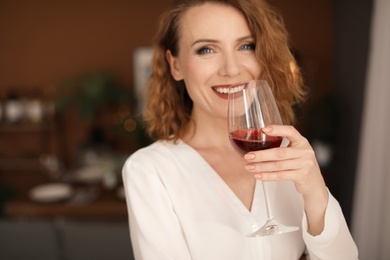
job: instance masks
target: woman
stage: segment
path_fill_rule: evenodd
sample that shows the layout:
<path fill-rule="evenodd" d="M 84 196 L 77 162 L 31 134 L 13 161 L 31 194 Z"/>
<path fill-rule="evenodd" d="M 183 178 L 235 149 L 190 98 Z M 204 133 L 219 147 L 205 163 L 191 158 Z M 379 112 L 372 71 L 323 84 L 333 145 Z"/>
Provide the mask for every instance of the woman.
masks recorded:
<path fill-rule="evenodd" d="M 123 169 L 123 177 L 126 193 L 132 244 L 136 259 L 192 259 L 211 260 L 230 259 L 299 259 L 306 251 L 312 259 L 357 259 L 357 250 L 349 231 L 338 203 L 327 190 L 312 149 L 306 139 L 292 126 L 270 126 L 263 130 L 272 135 L 286 137 L 290 142 L 287 147 L 251 152 L 242 158 L 233 149 L 228 139 L 227 122 L 227 100 L 220 97 L 230 84 L 255 79 L 266 79 L 272 87 L 285 124 L 293 122 L 292 104 L 301 101 L 304 96 L 299 72 L 290 70 L 294 60 L 289 50 L 287 33 L 279 16 L 262 0 L 179 0 L 162 18 L 155 40 L 152 73 L 148 85 L 148 96 L 145 118 L 148 124 L 148 133 L 158 141 L 136 152 L 127 161 Z M 274 214 L 279 221 L 288 225 L 301 226 L 300 231 L 275 236 L 252 238 L 246 236 L 265 222 L 265 209 L 262 188 L 256 180 L 270 181 L 270 191 Z"/>

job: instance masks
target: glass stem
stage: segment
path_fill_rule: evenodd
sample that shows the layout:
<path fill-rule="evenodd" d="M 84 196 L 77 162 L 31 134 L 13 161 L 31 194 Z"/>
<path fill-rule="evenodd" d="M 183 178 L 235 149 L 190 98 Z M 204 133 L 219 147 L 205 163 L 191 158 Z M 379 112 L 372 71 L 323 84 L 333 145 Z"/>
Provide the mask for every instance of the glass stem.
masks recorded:
<path fill-rule="evenodd" d="M 273 215 L 272 212 L 269 198 L 268 187 L 266 182 L 262 181 L 264 195 L 266 207 L 267 219 L 269 220 L 273 219 Z"/>

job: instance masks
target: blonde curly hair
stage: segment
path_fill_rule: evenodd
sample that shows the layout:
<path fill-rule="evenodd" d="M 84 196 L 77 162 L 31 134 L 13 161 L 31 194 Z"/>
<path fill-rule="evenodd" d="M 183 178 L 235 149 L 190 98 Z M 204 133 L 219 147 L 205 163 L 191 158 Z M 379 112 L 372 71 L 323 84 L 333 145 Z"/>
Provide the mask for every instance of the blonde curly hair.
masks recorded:
<path fill-rule="evenodd" d="M 180 22 L 182 14 L 191 7 L 209 2 L 232 6 L 239 10 L 246 18 L 250 29 L 254 36 L 256 43 L 255 54 L 262 68 L 262 74 L 261 79 L 267 80 L 274 93 L 284 124 L 291 124 L 295 118 L 293 105 L 303 100 L 306 93 L 303 87 L 303 80 L 293 55 L 290 50 L 288 34 L 281 16 L 269 5 L 263 0 L 177 0 L 171 9 L 164 13 L 160 18 L 158 29 L 153 42 L 152 72 L 147 84 L 147 97 L 144 118 L 148 135 L 153 139 L 176 140 L 182 138 L 189 123 L 193 104 L 187 92 L 183 81 L 175 81 L 171 75 L 169 64 L 166 59 L 166 51 L 170 50 L 173 56 L 178 56 L 178 43 L 180 35 Z"/>

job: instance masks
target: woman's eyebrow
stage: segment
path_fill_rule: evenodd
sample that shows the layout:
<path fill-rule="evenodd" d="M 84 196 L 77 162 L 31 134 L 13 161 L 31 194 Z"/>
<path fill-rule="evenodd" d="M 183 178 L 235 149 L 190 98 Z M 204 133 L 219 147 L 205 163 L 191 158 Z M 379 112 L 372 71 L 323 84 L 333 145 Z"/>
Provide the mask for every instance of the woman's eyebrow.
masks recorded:
<path fill-rule="evenodd" d="M 207 39 L 200 39 L 195 41 L 191 46 L 193 46 L 199 43 L 216 43 L 219 41 L 214 39 L 209 39 L 205 38 Z M 237 42 L 243 41 L 248 39 L 252 39 L 255 37 L 252 35 L 247 35 L 242 37 L 241 37 L 237 39 Z"/>
<path fill-rule="evenodd" d="M 237 42 L 243 41 L 249 39 L 254 39 L 254 36 L 252 35 L 246 35 L 248 36 L 244 36 L 237 39 Z"/>
<path fill-rule="evenodd" d="M 196 40 L 191 46 L 193 46 L 199 43 L 216 43 L 219 41 L 212 39 L 198 39 L 200 40 Z"/>

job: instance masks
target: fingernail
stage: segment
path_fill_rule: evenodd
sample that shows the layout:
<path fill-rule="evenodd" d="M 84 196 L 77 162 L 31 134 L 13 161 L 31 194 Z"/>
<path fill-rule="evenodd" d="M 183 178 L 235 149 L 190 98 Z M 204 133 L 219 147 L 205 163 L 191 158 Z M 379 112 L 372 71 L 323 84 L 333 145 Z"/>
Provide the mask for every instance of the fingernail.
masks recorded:
<path fill-rule="evenodd" d="M 255 166 L 253 165 L 246 165 L 245 168 L 246 170 L 250 171 L 255 169 Z"/>
<path fill-rule="evenodd" d="M 268 133 L 272 131 L 272 128 L 267 126 L 268 127 L 265 127 L 261 130 L 264 132 Z"/>
<path fill-rule="evenodd" d="M 255 155 L 256 154 L 250 153 L 247 154 L 243 157 L 247 160 L 251 160 L 255 159 Z"/>
<path fill-rule="evenodd" d="M 263 175 L 262 177 L 262 174 L 256 174 L 253 176 L 257 179 L 262 179 Z"/>

